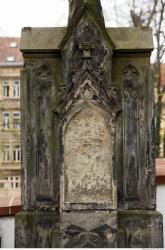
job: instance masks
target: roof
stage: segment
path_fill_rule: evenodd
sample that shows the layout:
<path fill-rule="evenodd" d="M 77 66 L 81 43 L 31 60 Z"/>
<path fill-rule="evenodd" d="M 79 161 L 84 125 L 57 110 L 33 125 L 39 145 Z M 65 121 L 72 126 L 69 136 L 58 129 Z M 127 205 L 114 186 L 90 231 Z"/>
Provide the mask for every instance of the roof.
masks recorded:
<path fill-rule="evenodd" d="M 5 216 L 14 215 L 18 212 L 21 211 L 22 207 L 21 209 L 21 200 L 20 196 L 12 196 L 6 197 L 6 196 L 4 197 L 0 197 L 0 216 Z"/>
<path fill-rule="evenodd" d="M 18 37 L 0 37 L 0 66 L 6 66 L 7 63 L 10 66 L 19 66 L 23 61 L 22 55 L 20 51 L 20 38 Z"/>
<path fill-rule="evenodd" d="M 165 158 L 160 158 L 156 159 L 156 178 L 157 184 L 162 184 L 164 183 L 165 185 Z"/>

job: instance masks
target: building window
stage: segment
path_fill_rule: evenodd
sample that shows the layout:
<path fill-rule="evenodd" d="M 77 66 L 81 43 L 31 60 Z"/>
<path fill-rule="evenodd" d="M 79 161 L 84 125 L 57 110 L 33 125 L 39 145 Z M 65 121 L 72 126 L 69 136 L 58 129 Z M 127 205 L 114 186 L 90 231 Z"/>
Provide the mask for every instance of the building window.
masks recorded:
<path fill-rule="evenodd" d="M 14 145 L 13 148 L 13 160 L 16 161 L 20 161 L 21 159 L 21 152 L 20 145 Z"/>
<path fill-rule="evenodd" d="M 16 176 L 11 176 L 13 177 L 9 176 L 8 179 L 8 187 L 7 185 L 8 189 L 16 189 L 20 188 L 20 177 Z"/>
<path fill-rule="evenodd" d="M 8 56 L 7 58 L 7 62 L 14 62 L 15 59 L 14 56 Z"/>
<path fill-rule="evenodd" d="M 13 115 L 13 128 L 16 129 L 20 129 L 20 112 L 14 112 Z"/>
<path fill-rule="evenodd" d="M 5 97 L 9 97 L 9 82 L 5 80 L 4 82 L 3 80 L 3 96 Z"/>
<path fill-rule="evenodd" d="M 9 145 L 3 145 L 2 148 L 3 160 L 4 162 L 9 161 Z"/>
<path fill-rule="evenodd" d="M 13 95 L 15 97 L 20 97 L 20 82 L 21 81 L 17 80 L 15 81 L 14 82 Z"/>
<path fill-rule="evenodd" d="M 10 44 L 10 48 L 16 48 L 17 46 L 17 42 L 11 42 Z"/>
<path fill-rule="evenodd" d="M 20 176 L 7 176 L 9 177 L 1 178 L 0 181 L 0 189 L 10 190 L 13 189 L 17 189 L 17 191 L 20 187 L 21 181 Z"/>
<path fill-rule="evenodd" d="M 6 129 L 10 128 L 9 127 L 9 112 L 3 112 L 2 115 L 3 128 Z"/>

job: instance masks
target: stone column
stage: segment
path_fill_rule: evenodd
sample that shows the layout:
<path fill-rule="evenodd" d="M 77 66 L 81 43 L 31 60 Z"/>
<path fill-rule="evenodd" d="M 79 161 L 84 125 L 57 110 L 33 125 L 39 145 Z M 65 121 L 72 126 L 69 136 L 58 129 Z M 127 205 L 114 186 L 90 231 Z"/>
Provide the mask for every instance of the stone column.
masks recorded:
<path fill-rule="evenodd" d="M 116 164 L 117 172 L 118 194 L 118 221 L 119 235 L 118 246 L 135 247 L 162 247 L 163 243 L 162 224 L 162 215 L 155 211 L 156 207 L 156 199 L 155 195 L 156 189 L 155 175 L 154 142 L 154 114 L 153 75 L 150 66 L 150 57 L 152 49 L 152 35 L 150 29 L 142 28 L 143 29 L 129 28 L 125 29 L 116 29 L 116 33 L 120 34 L 117 38 L 122 41 L 126 36 L 130 38 L 133 48 L 129 42 L 124 48 L 118 47 L 115 51 L 112 63 L 113 66 L 112 79 L 120 89 L 122 110 L 118 115 L 116 141 Z M 144 39 L 146 44 L 139 45 L 137 50 L 133 49 L 137 42 L 139 37 Z"/>
<path fill-rule="evenodd" d="M 41 29 L 34 30 L 30 28 L 25 28 L 22 32 L 22 39 L 23 55 L 25 63 L 25 67 L 21 73 L 21 92 L 22 146 L 22 200 L 23 212 L 16 216 L 16 247 L 49 247 L 58 246 L 57 237 L 53 238 L 59 224 L 59 168 L 58 162 L 59 152 L 59 143 L 58 120 L 57 114 L 54 111 L 54 107 L 58 100 L 58 85 L 60 84 L 61 64 L 60 52 L 48 47 L 44 43 L 44 37 L 42 34 L 43 47 L 38 49 L 34 46 L 39 46 L 38 36 L 40 35 Z M 48 35 L 50 39 L 54 39 L 54 35 L 52 35 L 52 30 L 48 29 L 45 35 Z M 32 39 L 32 43 L 28 39 Z"/>
<path fill-rule="evenodd" d="M 71 0 L 70 5 L 70 12 L 68 28 L 24 28 L 22 32 L 21 46 L 25 64 L 21 76 L 22 136 L 22 199 L 23 211 L 16 216 L 16 247 L 129 247 L 162 247 L 162 215 L 155 211 L 155 178 L 154 155 L 154 105 L 152 76 L 149 59 L 153 46 L 151 29 L 141 28 L 105 28 L 100 1 L 96 0 L 83 1 Z"/>

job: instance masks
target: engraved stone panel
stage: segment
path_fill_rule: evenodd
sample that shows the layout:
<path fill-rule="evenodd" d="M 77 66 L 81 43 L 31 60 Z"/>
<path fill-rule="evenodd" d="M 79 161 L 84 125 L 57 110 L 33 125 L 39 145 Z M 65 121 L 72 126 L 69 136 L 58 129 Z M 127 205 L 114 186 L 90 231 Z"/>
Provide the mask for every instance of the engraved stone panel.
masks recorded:
<path fill-rule="evenodd" d="M 90 107 L 86 107 L 73 116 L 66 127 L 65 131 L 64 140 L 64 167 L 65 175 L 64 179 L 65 185 L 65 201 L 72 203 L 102 203 L 112 201 L 112 145 L 111 147 L 112 141 L 111 134 L 106 115 L 101 111 L 97 107 L 94 111 Z"/>

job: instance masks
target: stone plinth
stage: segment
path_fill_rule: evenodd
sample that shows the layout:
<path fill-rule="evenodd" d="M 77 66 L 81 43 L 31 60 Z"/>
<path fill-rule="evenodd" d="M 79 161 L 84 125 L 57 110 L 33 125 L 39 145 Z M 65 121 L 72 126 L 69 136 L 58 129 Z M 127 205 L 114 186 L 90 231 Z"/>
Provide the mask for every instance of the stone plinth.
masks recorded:
<path fill-rule="evenodd" d="M 16 230 L 15 247 L 18 248 L 46 248 L 44 247 L 52 248 L 56 248 L 60 247 L 60 230 L 59 217 L 56 212 L 46 211 L 41 211 L 43 212 L 38 211 L 34 212 L 32 211 L 28 212 L 22 212 L 16 215 L 16 221 L 15 219 L 16 226 Z"/>
<path fill-rule="evenodd" d="M 163 233 L 162 235 L 163 227 L 163 219 L 161 214 L 155 211 L 141 210 L 122 210 L 118 212 L 118 225 L 120 229 L 119 231 L 118 240 L 118 247 L 127 248 L 161 248 L 163 245 Z"/>

